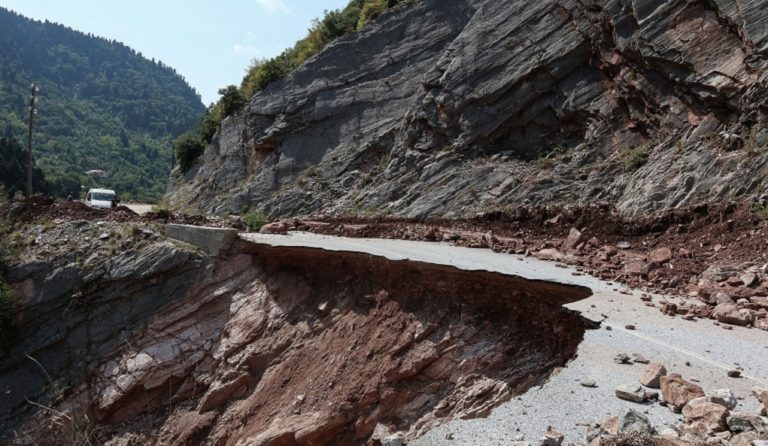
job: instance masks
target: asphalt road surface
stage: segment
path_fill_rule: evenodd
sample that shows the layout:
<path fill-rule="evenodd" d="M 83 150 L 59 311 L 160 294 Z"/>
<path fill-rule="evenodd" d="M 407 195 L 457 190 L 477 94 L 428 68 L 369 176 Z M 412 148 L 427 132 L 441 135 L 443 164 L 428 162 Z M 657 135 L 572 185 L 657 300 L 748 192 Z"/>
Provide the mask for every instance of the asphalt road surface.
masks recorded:
<path fill-rule="evenodd" d="M 637 404 L 618 399 L 614 394 L 616 385 L 635 383 L 646 366 L 642 364 L 621 365 L 611 359 L 618 353 L 639 354 L 652 361 L 664 364 L 670 373 L 681 373 L 685 379 L 694 379 L 708 392 L 721 388 L 731 389 L 739 399 L 738 409 L 756 413 L 758 406 L 750 392 L 753 387 L 768 387 L 768 332 L 738 327 L 726 330 L 709 320 L 689 321 L 662 315 L 658 308 L 649 308 L 639 298 L 640 292 L 634 291 L 631 296 L 619 293 L 616 285 L 587 276 L 573 276 L 574 270 L 556 267 L 554 263 L 478 249 L 462 248 L 443 243 L 374 239 L 354 239 L 303 233 L 291 233 L 287 235 L 241 234 L 242 239 L 277 246 L 302 246 L 338 251 L 363 252 L 396 260 L 406 259 L 448 265 L 467 270 L 483 270 L 591 287 L 595 295 L 567 306 L 590 319 L 601 322 L 601 328 L 587 332 L 575 358 L 543 386 L 532 389 L 495 409 L 488 418 L 469 420 L 452 420 L 427 432 L 409 445 L 433 446 L 449 444 L 460 445 L 507 445 L 519 434 L 535 444 L 550 425 L 565 434 L 565 444 L 583 440 L 587 425 L 610 415 L 621 416 L 629 409 L 647 413 L 657 429 L 679 423 L 680 416 L 657 404 Z M 737 367 L 743 367 L 742 378 L 728 378 L 726 372 Z M 583 378 L 595 379 L 597 388 L 582 387 L 577 381 Z M 678 297 L 653 295 L 653 302 L 663 299 L 677 301 Z M 629 324 L 636 325 L 634 330 L 624 328 Z"/>

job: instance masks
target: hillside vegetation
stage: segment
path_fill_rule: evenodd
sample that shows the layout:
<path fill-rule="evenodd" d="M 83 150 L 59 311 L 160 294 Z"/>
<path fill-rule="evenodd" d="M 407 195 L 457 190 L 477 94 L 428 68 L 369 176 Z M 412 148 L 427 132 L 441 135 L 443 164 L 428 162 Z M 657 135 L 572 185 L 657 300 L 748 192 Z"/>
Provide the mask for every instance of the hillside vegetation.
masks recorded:
<path fill-rule="evenodd" d="M 270 59 L 254 59 L 239 87 L 232 85 L 218 91 L 222 98 L 216 103 L 211 105 L 196 129 L 182 136 L 176 141 L 175 148 L 182 171 L 188 170 L 196 158 L 200 156 L 219 127 L 221 120 L 241 109 L 254 94 L 262 90 L 272 83 L 286 77 L 300 66 L 308 59 L 322 51 L 328 44 L 338 38 L 361 29 L 366 25 L 388 9 L 410 0 L 351 0 L 344 9 L 325 11 L 323 18 L 314 20 L 305 37 L 277 56 Z"/>
<path fill-rule="evenodd" d="M 161 62 L 147 59 L 122 43 L 79 32 L 58 24 L 31 20 L 0 7 L 0 136 L 26 142 L 30 83 L 35 82 L 40 86 L 34 145 L 36 162 L 45 174 L 51 192 L 64 196 L 74 187 L 93 182 L 83 173 L 91 168 L 108 171 L 108 177 L 98 181 L 100 185 L 114 187 L 125 197 L 146 200 L 157 198 L 164 192 L 172 161 L 172 141 L 183 132 L 195 126 L 205 109 L 198 95 L 176 71 Z"/>

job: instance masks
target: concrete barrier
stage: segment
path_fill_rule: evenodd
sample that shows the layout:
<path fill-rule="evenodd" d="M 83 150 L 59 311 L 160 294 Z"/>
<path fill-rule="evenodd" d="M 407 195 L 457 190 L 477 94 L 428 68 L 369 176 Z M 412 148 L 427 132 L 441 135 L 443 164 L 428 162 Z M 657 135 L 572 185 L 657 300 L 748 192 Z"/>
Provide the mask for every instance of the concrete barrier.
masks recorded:
<path fill-rule="evenodd" d="M 165 233 L 166 237 L 181 241 L 197 247 L 203 250 L 210 255 L 220 257 L 226 255 L 238 235 L 238 231 L 234 229 L 172 224 L 166 224 L 165 229 Z"/>

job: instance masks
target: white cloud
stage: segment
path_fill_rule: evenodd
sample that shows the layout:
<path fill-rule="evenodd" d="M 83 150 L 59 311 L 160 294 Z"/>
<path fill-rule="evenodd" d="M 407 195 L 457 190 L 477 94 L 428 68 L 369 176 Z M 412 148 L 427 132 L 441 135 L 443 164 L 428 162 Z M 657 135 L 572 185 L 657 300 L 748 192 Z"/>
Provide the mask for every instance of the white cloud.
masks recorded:
<path fill-rule="evenodd" d="M 257 4 L 271 14 L 277 13 L 286 14 L 290 14 L 294 11 L 282 0 L 254 0 Z"/>
<path fill-rule="evenodd" d="M 257 48 L 252 46 L 243 45 L 239 44 L 235 44 L 232 49 L 233 53 L 238 54 L 248 54 L 257 53 L 261 51 Z"/>

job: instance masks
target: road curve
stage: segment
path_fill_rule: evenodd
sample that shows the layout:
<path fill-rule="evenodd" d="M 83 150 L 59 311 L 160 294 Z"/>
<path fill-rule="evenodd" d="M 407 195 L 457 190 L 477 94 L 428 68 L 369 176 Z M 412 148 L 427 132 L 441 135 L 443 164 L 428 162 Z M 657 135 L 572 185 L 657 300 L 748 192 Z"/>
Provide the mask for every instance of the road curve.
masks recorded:
<path fill-rule="evenodd" d="M 652 361 L 664 363 L 668 370 L 698 381 L 705 391 L 729 387 L 739 398 L 739 409 L 755 413 L 758 406 L 749 391 L 754 387 L 768 385 L 768 332 L 740 327 L 725 330 L 707 320 L 687 321 L 662 315 L 658 308 L 646 306 L 639 298 L 639 291 L 627 296 L 618 292 L 615 285 L 589 276 L 574 274 L 575 270 L 558 267 L 553 263 L 480 249 L 463 248 L 444 243 L 374 239 L 355 239 L 296 232 L 286 235 L 240 234 L 242 240 L 276 246 L 299 246 L 338 251 L 362 252 L 397 260 L 410 260 L 448 265 L 467 270 L 483 270 L 592 288 L 594 296 L 565 306 L 580 312 L 583 316 L 602 323 L 602 328 L 587 332 L 575 359 L 544 386 L 533 389 L 495 409 L 489 417 L 475 420 L 453 420 L 433 429 L 409 445 L 445 445 L 447 436 L 454 439 L 450 444 L 471 445 L 508 444 L 516 435 L 524 434 L 530 442 L 539 438 L 550 425 L 567 435 L 565 443 L 583 440 L 587 423 L 594 423 L 609 415 L 621 415 L 631 408 L 648 413 L 657 429 L 678 423 L 680 416 L 657 404 L 637 405 L 614 397 L 614 388 L 621 384 L 636 383 L 645 366 L 641 364 L 617 365 L 612 359 L 617 353 L 640 354 Z M 743 378 L 728 378 L 725 372 L 736 367 L 744 368 Z M 580 378 L 592 378 L 598 382 L 595 388 L 582 387 L 577 383 Z M 654 295 L 654 303 L 663 299 L 677 301 L 679 297 Z M 631 323 L 636 329 L 626 329 Z"/>

